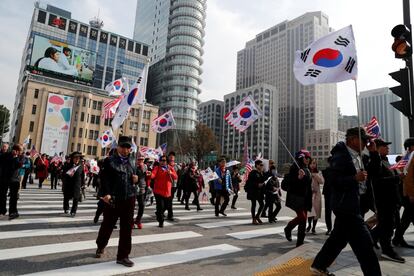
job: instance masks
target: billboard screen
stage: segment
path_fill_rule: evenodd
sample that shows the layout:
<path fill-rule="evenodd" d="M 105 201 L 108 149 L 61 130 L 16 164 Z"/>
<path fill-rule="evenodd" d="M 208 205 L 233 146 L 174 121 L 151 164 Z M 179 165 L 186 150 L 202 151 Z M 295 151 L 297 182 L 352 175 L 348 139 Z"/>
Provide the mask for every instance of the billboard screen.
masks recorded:
<path fill-rule="evenodd" d="M 31 73 L 53 77 L 86 85 L 91 85 L 92 83 L 96 60 L 96 53 L 61 42 L 49 39 L 41 36 L 35 35 L 32 48 L 32 52 L 30 62 L 28 69 Z"/>
<path fill-rule="evenodd" d="M 62 95 L 57 94 L 49 93 L 45 116 L 44 125 L 41 148 L 41 152 L 53 156 L 62 152 L 66 155 L 67 151 L 72 114 L 73 98 L 74 97 Z"/>

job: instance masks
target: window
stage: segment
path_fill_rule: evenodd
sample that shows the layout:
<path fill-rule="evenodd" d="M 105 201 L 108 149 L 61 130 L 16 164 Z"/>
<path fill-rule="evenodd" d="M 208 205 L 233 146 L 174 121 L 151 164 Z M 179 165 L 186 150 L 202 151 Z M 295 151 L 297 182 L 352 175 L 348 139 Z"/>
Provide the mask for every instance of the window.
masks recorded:
<path fill-rule="evenodd" d="M 81 116 L 80 121 L 83 122 L 84 120 L 85 115 L 84 112 L 81 112 Z"/>
<path fill-rule="evenodd" d="M 83 128 L 79 128 L 78 133 L 78 137 L 81 138 L 83 137 Z"/>
<path fill-rule="evenodd" d="M 37 21 L 40 23 L 43 23 L 43 25 L 46 21 L 46 12 L 39 10 Z"/>
<path fill-rule="evenodd" d="M 97 146 L 93 146 L 92 149 L 92 155 L 96 156 L 97 154 Z"/>
<path fill-rule="evenodd" d="M 91 115 L 91 119 L 90 122 L 91 124 L 95 124 L 95 115 Z"/>
<path fill-rule="evenodd" d="M 95 116 L 95 123 L 98 125 L 100 125 L 100 116 L 96 115 L 98 116 Z"/>
<path fill-rule="evenodd" d="M 37 99 L 39 94 L 39 89 L 35 89 L 34 94 L 34 98 Z"/>
<path fill-rule="evenodd" d="M 148 138 L 140 137 L 140 145 L 143 146 L 148 146 Z"/>
<path fill-rule="evenodd" d="M 34 105 L 32 107 L 32 114 L 36 114 L 36 111 L 37 107 L 38 106 Z"/>
<path fill-rule="evenodd" d="M 94 130 L 89 130 L 89 134 L 88 139 L 93 139 L 94 135 Z"/>
<path fill-rule="evenodd" d="M 33 132 L 34 128 L 34 121 L 30 121 L 29 130 L 29 132 Z"/>
<path fill-rule="evenodd" d="M 102 110 L 102 103 L 100 100 L 97 104 L 97 110 Z"/>
<path fill-rule="evenodd" d="M 76 135 L 76 129 L 74 126 L 72 133 L 72 137 L 75 137 Z"/>
<path fill-rule="evenodd" d="M 93 109 L 97 109 L 97 101 L 93 101 L 92 109 L 93 107 Z"/>
<path fill-rule="evenodd" d="M 93 139 L 95 140 L 99 138 L 99 131 L 94 131 L 94 138 Z"/>
<path fill-rule="evenodd" d="M 92 153 L 92 146 L 88 146 L 87 149 L 87 155 L 91 155 Z"/>
<path fill-rule="evenodd" d="M 87 99 L 84 97 L 83 99 L 82 106 L 85 107 L 86 107 L 86 103 Z"/>
<path fill-rule="evenodd" d="M 81 151 L 81 145 L 79 142 L 77 145 L 77 151 Z"/>

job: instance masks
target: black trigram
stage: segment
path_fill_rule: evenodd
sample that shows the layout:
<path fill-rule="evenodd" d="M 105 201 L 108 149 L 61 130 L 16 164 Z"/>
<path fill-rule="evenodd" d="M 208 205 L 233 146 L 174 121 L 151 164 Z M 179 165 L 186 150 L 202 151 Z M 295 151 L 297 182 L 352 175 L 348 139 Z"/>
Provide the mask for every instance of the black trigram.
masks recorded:
<path fill-rule="evenodd" d="M 258 115 L 258 111 L 255 109 L 253 109 L 253 111 L 254 115 Z"/>
<path fill-rule="evenodd" d="M 250 106 L 251 104 L 251 102 L 249 101 L 245 101 L 245 106 Z"/>
<path fill-rule="evenodd" d="M 247 122 L 243 120 L 242 120 L 238 123 L 242 126 L 246 126 L 247 124 Z"/>
<path fill-rule="evenodd" d="M 338 37 L 335 41 L 334 43 L 337 45 L 343 46 L 346 47 L 349 45 L 350 41 L 348 39 L 341 36 L 338 36 Z"/>
<path fill-rule="evenodd" d="M 142 77 L 140 76 L 137 81 L 138 84 L 141 83 Z"/>
<path fill-rule="evenodd" d="M 310 48 L 306 50 L 301 53 L 301 58 L 303 62 L 306 62 L 308 56 L 310 51 Z"/>
<path fill-rule="evenodd" d="M 232 114 L 233 118 L 238 118 L 238 113 L 237 112 L 233 112 Z"/>
<path fill-rule="evenodd" d="M 304 76 L 317 77 L 318 77 L 318 76 L 322 71 L 315 69 L 308 69 L 308 70 L 305 74 Z"/>
<path fill-rule="evenodd" d="M 351 57 L 350 56 L 346 65 L 345 70 L 346 71 L 349 73 L 352 73 L 352 71 L 356 62 L 357 61 L 353 58 Z"/>

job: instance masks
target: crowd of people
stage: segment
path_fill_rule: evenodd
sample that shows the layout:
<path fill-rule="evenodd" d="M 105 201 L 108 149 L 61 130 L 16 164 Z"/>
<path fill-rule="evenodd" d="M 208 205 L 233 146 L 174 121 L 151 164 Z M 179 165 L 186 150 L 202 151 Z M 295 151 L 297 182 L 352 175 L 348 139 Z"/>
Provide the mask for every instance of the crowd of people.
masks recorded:
<path fill-rule="evenodd" d="M 31 152 L 24 153 L 22 144 L 14 144 L 10 152 L 6 143 L 2 145 L 0 156 L 0 215 L 7 214 L 6 201 L 9 193 L 9 219 L 18 218 L 17 205 L 19 190 L 26 188 L 28 182 L 33 184 L 32 171 L 40 189 L 50 173 L 50 189 L 56 189 L 62 183 L 64 213 L 75 217 L 79 203 L 85 196 L 84 189 L 90 185 L 95 188 L 98 201 L 96 213 L 93 221 L 97 224 L 102 213 L 103 219 L 98 235 L 96 257 L 100 259 L 119 218 L 120 234 L 117 262 L 126 266 L 134 265 L 128 258 L 131 248 L 131 230 L 144 228 L 142 219 L 146 206 L 155 203 L 158 226 L 163 228 L 165 220 L 174 221 L 174 200 L 185 206 L 185 210 L 190 210 L 190 199 L 197 211 L 202 211 L 200 199 L 205 203 L 210 202 L 214 207 L 215 217 L 227 216 L 226 211 L 231 199 L 231 208 L 235 210 L 242 182 L 248 199 L 251 203 L 251 217 L 253 225 L 261 225 L 266 217 L 269 223 L 275 223 L 282 206 L 282 190 L 286 191 L 286 206 L 296 212 L 296 217 L 287 223 L 284 232 L 287 240 L 292 242 L 292 231 L 298 226 L 296 246 L 302 246 L 307 233 L 316 234 L 317 221 L 322 217 L 322 196 L 325 203 L 325 220 L 328 238 L 312 264 L 311 270 L 316 275 L 331 275 L 327 269 L 349 242 L 365 275 L 382 275 L 374 248 L 381 248 L 383 258 L 402 263 L 406 261 L 393 249 L 397 247 L 414 248 L 404 240 L 404 233 L 414 220 L 414 162 L 409 162 L 405 170 L 392 169 L 387 158 L 390 142 L 368 136 L 362 128 L 350 128 L 346 134 L 346 141 L 340 142 L 332 149 L 327 168 L 319 172 L 317 161 L 307 150 L 300 150 L 293 156 L 294 162 L 280 183 L 275 162 L 270 159 L 268 165 L 260 159 L 255 160 L 252 170 L 242 175 L 238 166 L 228 166 L 224 157 L 220 158 L 213 170 L 216 176 L 213 180 L 206 183 L 202 173 L 195 162 L 179 164 L 175 162 L 175 153 L 164 154 L 156 161 L 132 152 L 132 139 L 123 135 L 119 138 L 117 148 L 111 150 L 107 156 L 97 162 L 98 169 L 93 169 L 90 162 L 85 161 L 81 152 L 74 152 L 62 159 L 43 154 L 31 159 Z M 414 152 L 414 138 L 408 138 L 404 145 L 408 153 Z M 365 221 L 365 216 L 370 211 L 374 212 L 374 216 Z M 209 200 L 204 190 L 208 187 L 211 196 Z M 336 215 L 332 225 L 332 213 Z M 402 216 L 399 211 L 404 208 Z"/>

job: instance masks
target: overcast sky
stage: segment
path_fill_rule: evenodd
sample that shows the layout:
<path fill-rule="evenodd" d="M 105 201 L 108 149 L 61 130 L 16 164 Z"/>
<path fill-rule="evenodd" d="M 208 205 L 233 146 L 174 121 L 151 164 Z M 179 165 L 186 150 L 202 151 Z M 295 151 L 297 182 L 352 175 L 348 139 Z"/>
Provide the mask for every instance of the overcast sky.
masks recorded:
<path fill-rule="evenodd" d="M 404 62 L 394 59 L 391 49 L 392 39 L 390 33 L 393 26 L 402 23 L 402 0 L 257 0 L 253 1 L 243 0 L 207 0 L 207 23 L 206 28 L 203 82 L 202 87 L 203 91 L 200 96 L 202 100 L 222 99 L 223 95 L 235 91 L 236 67 L 236 56 L 238 51 L 244 48 L 245 43 L 258 33 L 285 20 L 291 20 L 307 12 L 322 11 L 329 16 L 329 25 L 337 30 L 352 23 L 354 30 L 358 54 L 359 71 L 358 88 L 362 91 L 396 84 L 387 74 L 404 66 Z M 34 0 L 0 0 L 0 80 L 3 94 L 0 103 L 12 109 L 15 95 L 22 53 L 32 15 Z M 77 20 L 87 22 L 99 12 L 105 24 L 104 29 L 132 38 L 136 6 L 136 0 L 115 1 L 111 0 L 51 0 L 41 2 L 54 5 L 72 12 L 72 17 Z M 344 114 L 356 114 L 356 107 L 353 81 L 338 83 L 338 105 Z"/>

